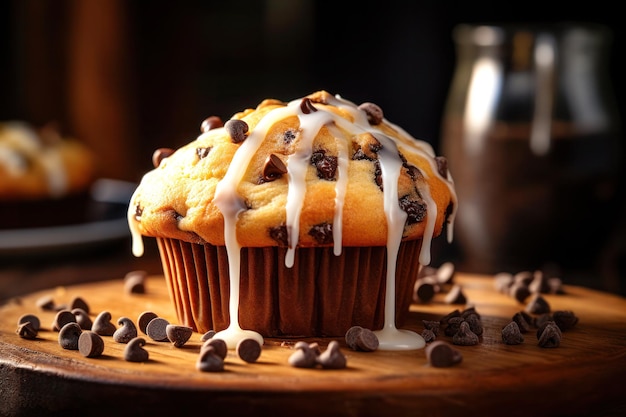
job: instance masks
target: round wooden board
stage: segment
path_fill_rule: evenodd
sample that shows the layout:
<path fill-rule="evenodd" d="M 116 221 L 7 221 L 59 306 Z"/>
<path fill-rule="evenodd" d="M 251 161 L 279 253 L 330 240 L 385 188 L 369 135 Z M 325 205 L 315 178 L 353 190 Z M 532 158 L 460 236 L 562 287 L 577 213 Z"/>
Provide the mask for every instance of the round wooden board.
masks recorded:
<path fill-rule="evenodd" d="M 182 415 L 193 412 L 269 415 L 395 416 L 412 415 L 492 415 L 523 416 L 625 415 L 626 407 L 623 385 L 626 375 L 626 299 L 579 287 L 565 286 L 565 294 L 544 296 L 554 310 L 571 310 L 581 319 L 574 328 L 563 333 L 561 344 L 558 348 L 540 348 L 534 330 L 525 334 L 524 344 L 511 346 L 502 343 L 501 330 L 523 306 L 512 298 L 497 292 L 490 277 L 456 274 L 455 281 L 462 285 L 469 302 L 481 315 L 485 332 L 477 346 L 455 346 L 464 355 L 461 364 L 450 368 L 435 368 L 428 365 L 424 350 L 398 352 L 380 351 L 369 353 L 352 351 L 340 340 L 349 365 L 342 370 L 300 369 L 289 366 L 287 360 L 297 340 L 267 340 L 258 363 L 244 363 L 233 350 L 227 355 L 224 373 L 207 373 L 196 370 L 195 363 L 202 343 L 198 332 L 180 349 L 167 342 L 155 342 L 145 336 L 150 359 L 144 363 L 125 362 L 123 356 L 124 346 L 106 336 L 103 356 L 85 359 L 79 352 L 62 349 L 51 326 L 55 313 L 38 310 L 35 302 L 44 295 L 51 295 L 57 304 L 69 303 L 76 295 L 82 297 L 90 306 L 92 319 L 103 310 L 110 311 L 114 323 L 123 315 L 135 321 L 141 312 L 150 310 L 174 323 L 178 323 L 162 276 L 148 277 L 145 294 L 125 294 L 122 279 L 46 290 L 11 300 L 0 308 L 0 415 L 39 415 L 58 412 L 64 414 L 89 409 L 89 415 Z M 423 320 L 436 320 L 462 306 L 445 304 L 441 293 L 431 303 L 412 305 L 410 320 L 406 328 L 421 332 Z M 36 340 L 21 339 L 16 333 L 18 317 L 30 312 L 40 318 L 42 327 Z M 316 340 L 325 348 L 330 339 Z M 438 339 L 452 341 L 443 335 Z"/>

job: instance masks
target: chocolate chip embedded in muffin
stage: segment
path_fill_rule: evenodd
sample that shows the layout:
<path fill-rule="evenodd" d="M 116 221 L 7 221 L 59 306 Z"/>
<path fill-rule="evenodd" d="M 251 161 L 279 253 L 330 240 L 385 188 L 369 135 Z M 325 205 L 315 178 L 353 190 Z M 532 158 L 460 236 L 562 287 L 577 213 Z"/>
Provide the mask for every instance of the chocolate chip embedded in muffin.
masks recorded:
<path fill-rule="evenodd" d="M 353 151 L 352 160 L 374 160 L 377 158 L 377 154 L 382 148 L 382 146 L 378 140 L 369 132 L 353 136 Z"/>
<path fill-rule="evenodd" d="M 291 130 L 286 130 L 283 135 L 283 140 L 285 144 L 291 144 L 296 137 L 296 134 Z"/>
<path fill-rule="evenodd" d="M 372 125 L 377 125 L 381 123 L 384 119 L 384 115 L 382 109 L 377 105 L 373 103 L 369 102 L 365 102 L 358 106 L 358 108 L 366 113 L 368 121 Z"/>
<path fill-rule="evenodd" d="M 439 174 L 444 178 L 447 178 L 448 169 L 448 165 L 447 160 L 444 156 L 438 156 L 434 158 L 437 165 L 437 169 Z"/>
<path fill-rule="evenodd" d="M 314 238 L 318 244 L 329 244 L 333 243 L 333 239 L 332 224 L 325 222 L 320 224 L 315 225 L 309 230 L 308 234 Z"/>
<path fill-rule="evenodd" d="M 162 160 L 172 155 L 175 151 L 174 149 L 168 148 L 160 148 L 155 150 L 152 156 L 152 162 L 154 167 L 156 168 L 161 164 Z"/>
<path fill-rule="evenodd" d="M 233 143 L 241 143 L 246 139 L 249 128 L 247 123 L 245 121 L 237 119 L 231 119 L 224 124 L 224 127 L 230 136 Z"/>
<path fill-rule="evenodd" d="M 288 246 L 288 234 L 286 225 L 283 225 L 270 228 L 268 232 L 271 238 L 276 241 L 279 245 L 284 247 Z"/>
<path fill-rule="evenodd" d="M 318 110 L 314 107 L 310 98 L 303 98 L 301 102 L 300 107 L 301 111 L 305 114 L 309 114 L 317 111 Z"/>
<path fill-rule="evenodd" d="M 261 178 L 261 182 L 270 182 L 275 180 L 279 178 L 283 175 L 287 173 L 287 168 L 283 162 L 278 156 L 274 154 L 270 154 L 267 158 L 264 164 Z"/>
<path fill-rule="evenodd" d="M 310 160 L 312 165 L 316 167 L 317 171 L 318 178 L 331 181 L 334 181 L 335 179 L 337 169 L 338 161 L 336 156 L 326 155 L 326 150 L 318 150 L 313 152 Z"/>
<path fill-rule="evenodd" d="M 201 123 L 201 132 L 205 133 L 211 130 L 217 128 L 225 126 L 220 117 L 216 116 L 211 116 L 207 118 Z"/>
<path fill-rule="evenodd" d="M 196 153 L 200 160 L 201 159 L 206 158 L 209 154 L 212 148 L 210 147 L 199 147 L 197 148 L 196 149 Z"/>
<path fill-rule="evenodd" d="M 399 204 L 401 209 L 407 213 L 407 218 L 406 223 L 409 225 L 417 223 L 423 221 L 426 215 L 427 211 L 426 205 L 422 199 L 418 200 L 414 199 L 407 195 L 405 195 L 399 199 Z"/>

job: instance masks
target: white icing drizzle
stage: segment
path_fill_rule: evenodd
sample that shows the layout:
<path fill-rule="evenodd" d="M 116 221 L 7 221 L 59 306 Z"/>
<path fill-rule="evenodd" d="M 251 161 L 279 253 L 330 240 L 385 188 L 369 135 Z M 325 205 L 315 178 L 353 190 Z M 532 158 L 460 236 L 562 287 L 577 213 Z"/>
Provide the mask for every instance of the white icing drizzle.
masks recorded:
<path fill-rule="evenodd" d="M 29 166 L 24 163 L 24 158 L 40 161 L 46 173 L 46 180 L 48 189 L 52 197 L 59 197 L 65 194 L 68 188 L 67 175 L 59 148 L 54 146 L 45 147 L 35 131 L 28 124 L 21 122 L 7 122 L 0 129 L 0 164 L 4 166 L 9 175 L 16 177 L 26 175 Z"/>
<path fill-rule="evenodd" d="M 364 112 L 358 109 L 355 104 L 337 96 L 329 98 L 329 104 L 347 111 L 354 119 L 353 123 L 319 106 L 316 111 L 304 113 L 300 107 L 301 99 L 294 100 L 285 107 L 272 110 L 263 117 L 236 152 L 225 176 L 217 185 L 214 201 L 224 218 L 224 235 L 230 271 L 229 327 L 213 336 L 225 340 L 229 348 L 234 348 L 240 340 L 251 337 L 263 344 L 263 337 L 254 331 L 241 329 L 238 318 L 240 275 L 240 247 L 236 235 L 237 217 L 246 208 L 236 190 L 246 171 L 252 158 L 260 146 L 270 127 L 283 118 L 296 115 L 300 121 L 300 137 L 296 151 L 287 158 L 288 193 L 286 208 L 286 221 L 288 237 L 288 248 L 285 260 L 286 267 L 293 267 L 299 236 L 300 216 L 306 191 L 306 173 L 310 164 L 313 142 L 320 129 L 325 125 L 337 139 L 338 157 L 338 170 L 335 188 L 335 210 L 333 222 L 334 255 L 341 255 L 342 241 L 343 205 L 348 181 L 349 137 L 344 139 L 341 129 L 352 135 L 368 132 L 375 136 L 383 147 L 378 153 L 383 182 L 384 208 L 387 221 L 387 266 L 384 323 L 383 329 L 376 331 L 380 350 L 403 350 L 424 348 L 424 339 L 416 333 L 395 328 L 395 285 L 397 256 L 403 233 L 407 215 L 400 207 L 398 200 L 398 179 L 403 165 L 398 153 L 399 145 L 409 148 L 431 164 L 432 172 L 438 175 L 433 149 L 426 142 L 418 141 L 397 126 L 384 121 L 406 137 L 397 144 L 379 129 L 370 125 Z M 420 264 L 426 265 L 430 263 L 430 246 L 437 216 L 437 207 L 427 187 L 421 187 L 419 191 L 426 205 L 427 215 L 419 258 Z M 135 220 L 135 209 L 131 204 L 128 214 L 135 256 L 141 256 L 143 248 L 142 238 Z M 452 223 L 455 217 L 457 202 L 452 179 L 449 174 L 442 179 L 449 188 L 454 209 L 449 218 L 448 241 L 452 239 Z"/>

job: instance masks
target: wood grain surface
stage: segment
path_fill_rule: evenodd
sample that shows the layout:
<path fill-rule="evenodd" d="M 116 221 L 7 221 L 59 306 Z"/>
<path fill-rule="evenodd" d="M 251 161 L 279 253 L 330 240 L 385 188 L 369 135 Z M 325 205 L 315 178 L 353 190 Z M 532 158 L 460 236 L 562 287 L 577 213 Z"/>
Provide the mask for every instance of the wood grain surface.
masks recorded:
<path fill-rule="evenodd" d="M 565 294 L 544 296 L 554 310 L 571 310 L 581 319 L 574 328 L 563 333 L 561 344 L 558 348 L 540 348 L 534 330 L 524 335 L 524 344 L 511 346 L 502 343 L 501 330 L 524 305 L 495 290 L 491 277 L 457 274 L 455 281 L 461 284 L 470 304 L 481 314 L 485 332 L 477 346 L 455 346 L 464 355 L 461 364 L 450 368 L 434 368 L 428 364 L 424 350 L 398 352 L 378 351 L 369 353 L 352 351 L 340 340 L 348 365 L 342 370 L 300 369 L 289 366 L 287 361 L 297 340 L 266 340 L 259 362 L 251 364 L 240 360 L 235 351 L 229 351 L 223 373 L 207 373 L 196 370 L 195 365 L 202 342 L 198 332 L 180 349 L 167 342 L 154 342 L 146 336 L 149 361 L 144 363 L 127 362 L 123 358 L 124 345 L 106 336 L 103 356 L 85 359 L 79 352 L 61 349 L 57 332 L 50 330 L 55 313 L 40 310 L 35 303 L 42 296 L 50 295 L 59 306 L 79 296 L 89 303 L 91 319 L 104 309 L 111 313 L 114 323 L 123 316 L 135 321 L 141 312 L 150 310 L 174 324 L 178 323 L 162 276 L 149 276 L 145 294 L 125 294 L 122 279 L 49 289 L 10 300 L 0 307 L 0 415 L 145 415 L 177 415 L 223 412 L 229 415 L 280 415 L 365 416 L 402 415 L 447 416 L 491 415 L 524 416 L 626 415 L 626 299 L 581 287 L 565 286 Z M 422 320 L 437 320 L 457 308 L 462 310 L 465 306 L 444 304 L 444 294 L 438 294 L 431 303 L 412 305 L 408 328 L 419 332 L 423 330 Z M 16 333 L 18 317 L 28 312 L 41 318 L 42 327 L 36 340 L 21 339 Z M 331 339 L 317 339 L 323 349 Z M 452 341 L 441 334 L 439 340 Z"/>

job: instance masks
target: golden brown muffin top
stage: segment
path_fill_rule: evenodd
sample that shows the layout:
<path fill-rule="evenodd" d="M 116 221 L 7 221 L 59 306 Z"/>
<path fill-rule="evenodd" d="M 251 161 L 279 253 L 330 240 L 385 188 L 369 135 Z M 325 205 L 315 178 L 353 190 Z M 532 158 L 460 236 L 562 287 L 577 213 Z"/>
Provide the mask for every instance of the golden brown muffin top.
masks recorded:
<path fill-rule="evenodd" d="M 288 246 L 353 246 L 384 246 L 388 240 L 388 224 L 401 221 L 402 239 L 428 239 L 439 234 L 444 223 L 454 211 L 456 203 L 453 183 L 448 173 L 445 158 L 436 156 L 429 144 L 415 139 L 397 126 L 387 121 L 379 107 L 369 102 L 358 106 L 343 98 L 321 91 L 287 103 L 271 99 L 265 100 L 256 107 L 236 114 L 224 124 L 217 116 L 206 119 L 202 126 L 203 133 L 195 140 L 177 150 L 158 149 L 153 159 L 156 168 L 145 175 L 131 200 L 129 208 L 129 223 L 137 241 L 138 235 L 173 238 L 195 243 L 223 244 L 231 228 L 239 245 L 245 247 Z M 137 245 L 135 253 L 140 254 L 141 248 Z"/>

